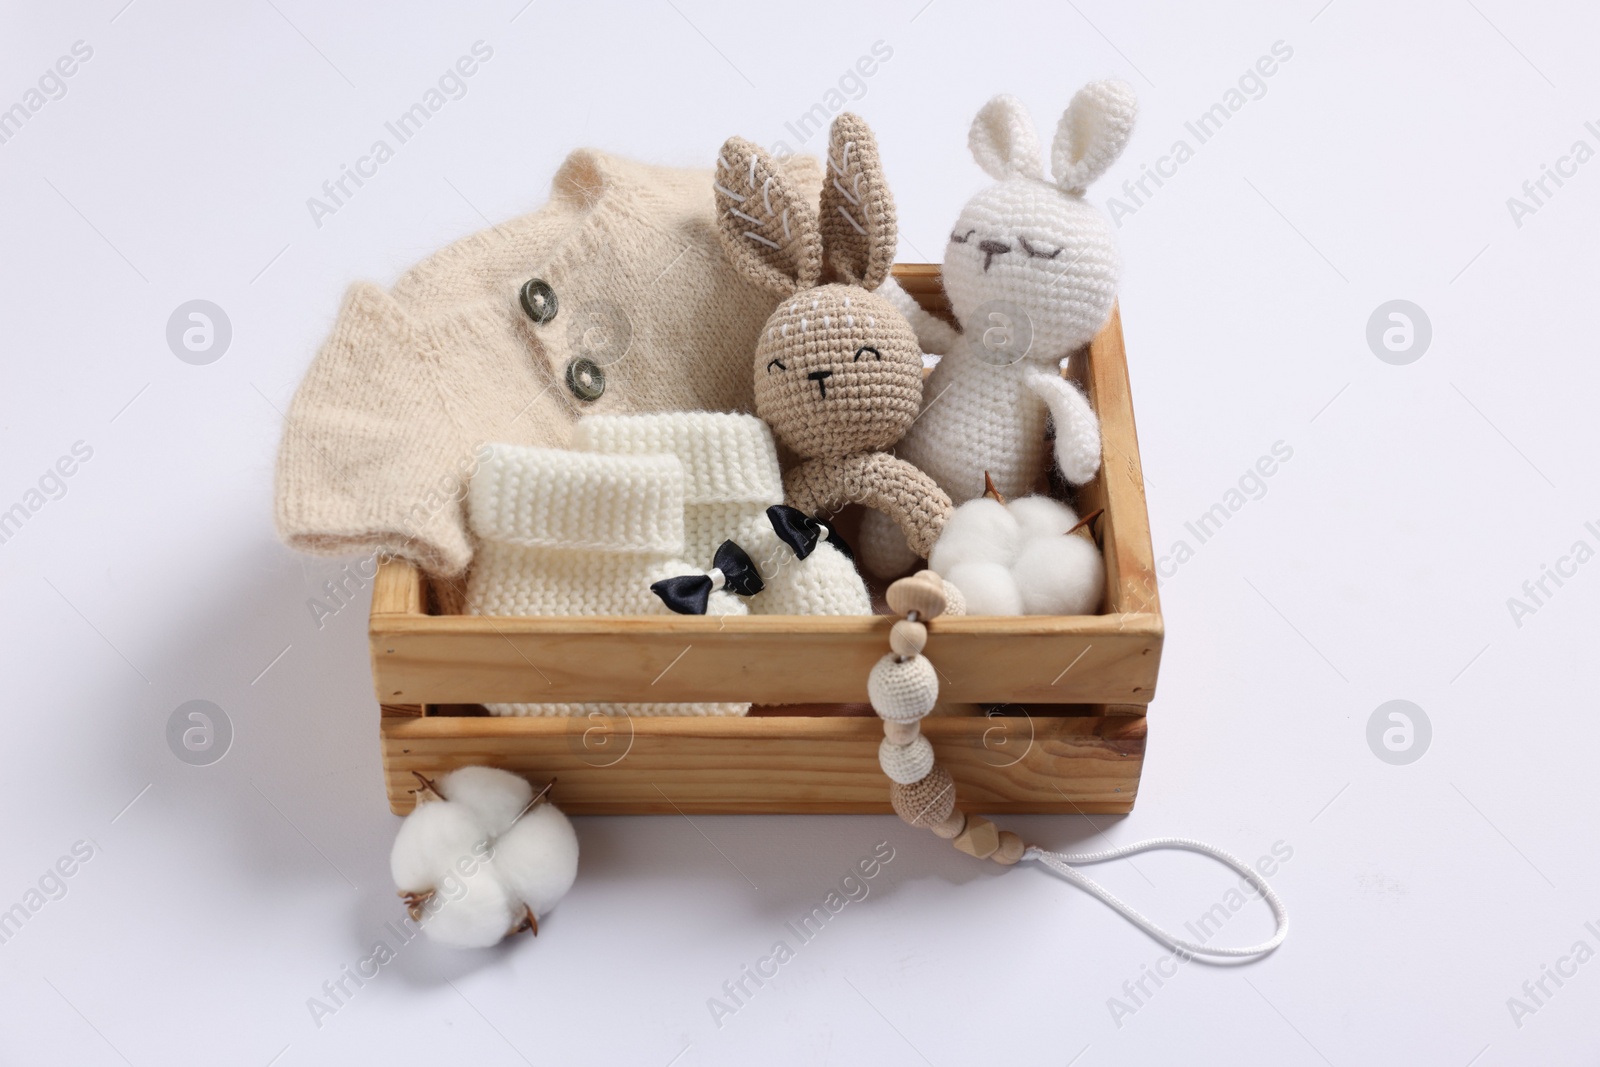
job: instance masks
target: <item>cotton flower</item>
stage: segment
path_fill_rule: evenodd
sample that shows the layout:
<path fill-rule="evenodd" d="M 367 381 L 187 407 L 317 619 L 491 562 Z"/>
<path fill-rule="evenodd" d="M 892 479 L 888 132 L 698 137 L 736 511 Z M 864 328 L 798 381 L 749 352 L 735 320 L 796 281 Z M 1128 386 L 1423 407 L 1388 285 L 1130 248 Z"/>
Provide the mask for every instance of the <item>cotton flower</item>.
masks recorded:
<path fill-rule="evenodd" d="M 514 774 L 493 768 L 469 767 L 450 772 L 419 794 L 418 807 L 403 821 L 391 853 L 391 873 L 413 916 L 431 940 L 456 947 L 486 947 L 521 929 L 537 930 L 537 919 L 549 912 L 574 883 L 579 849 L 571 823 L 552 803 L 535 799 L 530 783 Z"/>
<path fill-rule="evenodd" d="M 967 502 L 954 509 L 930 555 L 929 566 L 964 595 L 969 615 L 1072 615 L 1093 613 L 1099 606 L 1104 584 L 1104 565 L 1099 551 L 1089 539 L 1068 532 L 1079 522 L 1071 507 L 1044 496 L 1028 496 L 1005 503 L 987 495 Z"/>

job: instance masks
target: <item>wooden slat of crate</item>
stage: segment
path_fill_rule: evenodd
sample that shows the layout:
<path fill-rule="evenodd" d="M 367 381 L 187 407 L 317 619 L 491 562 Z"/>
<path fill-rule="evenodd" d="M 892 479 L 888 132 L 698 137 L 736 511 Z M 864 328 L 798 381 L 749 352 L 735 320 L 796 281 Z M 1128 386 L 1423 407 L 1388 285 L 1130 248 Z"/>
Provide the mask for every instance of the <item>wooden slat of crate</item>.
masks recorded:
<path fill-rule="evenodd" d="M 1088 394 L 1102 420 L 1102 468 L 1095 480 L 1077 491 L 1078 511 L 1085 515 L 1104 508 L 1103 554 L 1107 568 L 1108 609 L 1123 613 L 1159 616 L 1160 609 L 1145 490 L 1126 363 L 1119 309 L 1114 308 L 1109 322 L 1090 347 L 1087 371 L 1081 357 L 1073 360 L 1068 373 L 1087 386 Z"/>
<path fill-rule="evenodd" d="M 607 701 L 640 702 L 745 701 L 761 703 L 861 701 L 869 669 L 886 653 L 892 619 L 885 617 L 743 617 L 491 618 L 467 616 L 435 617 L 374 615 L 371 642 L 380 702 L 397 704 Z M 1133 615 L 1084 617 L 942 618 L 931 623 L 928 655 L 941 674 L 941 697 L 952 702 L 1148 703 L 1155 687 L 1161 635 L 1158 616 Z"/>
<path fill-rule="evenodd" d="M 562 809 L 575 814 L 815 813 L 888 812 L 888 783 L 876 759 L 882 724 L 868 717 L 558 718 L 430 717 L 383 719 L 382 742 L 388 793 L 395 813 L 411 810 L 416 770 L 431 777 L 460 765 L 493 765 L 542 781 L 557 777 L 555 795 Z M 1145 743 L 1143 716 L 1037 716 L 930 718 L 923 724 L 940 760 L 957 780 L 964 809 L 975 812 L 1123 813 L 1131 809 L 1137 790 Z"/>

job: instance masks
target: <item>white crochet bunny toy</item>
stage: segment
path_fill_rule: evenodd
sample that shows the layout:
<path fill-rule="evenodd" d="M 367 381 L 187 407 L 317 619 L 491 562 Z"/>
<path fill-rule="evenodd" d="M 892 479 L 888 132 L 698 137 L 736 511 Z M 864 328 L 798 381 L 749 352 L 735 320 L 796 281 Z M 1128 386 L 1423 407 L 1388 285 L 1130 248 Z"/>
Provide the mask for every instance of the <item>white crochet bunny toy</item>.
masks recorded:
<path fill-rule="evenodd" d="M 912 323 L 925 350 L 944 354 L 927 383 L 922 414 L 900 443 L 896 453 L 927 473 L 959 504 L 984 493 L 986 472 L 1002 495 L 1013 499 L 1033 492 L 1046 463 L 1046 416 L 1055 423 L 1055 461 L 1070 484 L 1085 484 L 1098 473 L 1101 448 L 1098 418 L 1083 393 L 1060 375 L 1060 362 L 1091 340 L 1107 322 L 1118 288 L 1120 261 L 1109 220 L 1084 198 L 1085 189 L 1115 161 L 1129 140 L 1137 110 L 1137 99 L 1125 82 L 1110 80 L 1088 84 L 1076 94 L 1058 124 L 1051 154 L 1052 181 L 1044 177 L 1040 146 L 1032 123 L 1020 101 L 1007 95 L 994 98 L 975 116 L 968 143 L 976 162 L 997 181 L 965 204 L 949 240 L 943 264 L 943 284 L 961 332 L 921 310 L 901 289 L 884 290 Z M 894 526 L 870 511 L 863 519 L 860 551 L 867 569 L 884 578 L 906 572 L 915 562 L 914 555 Z"/>

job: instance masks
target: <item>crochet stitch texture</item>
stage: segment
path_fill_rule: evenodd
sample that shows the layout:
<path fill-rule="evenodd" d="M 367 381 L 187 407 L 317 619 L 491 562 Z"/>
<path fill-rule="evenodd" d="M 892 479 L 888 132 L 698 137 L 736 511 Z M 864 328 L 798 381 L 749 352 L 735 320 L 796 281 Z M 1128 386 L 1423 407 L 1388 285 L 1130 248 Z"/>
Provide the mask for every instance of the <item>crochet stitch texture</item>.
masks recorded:
<path fill-rule="evenodd" d="M 824 540 L 804 561 L 778 539 L 766 514 L 767 507 L 784 502 L 784 486 L 772 434 L 763 421 L 750 415 L 695 412 L 592 417 L 579 422 L 573 447 L 609 454 L 642 455 L 657 453 L 676 457 L 684 472 L 683 520 L 685 555 L 699 567 L 706 567 L 723 539 L 732 539 L 751 556 L 767 587 L 747 602 L 751 614 L 871 615 L 871 599 L 852 561 Z"/>
<path fill-rule="evenodd" d="M 672 455 L 608 455 L 504 444 L 491 446 L 469 489 L 469 511 L 473 532 L 482 541 L 467 581 L 466 606 L 469 614 L 578 616 L 670 614 L 649 588 L 653 582 L 702 569 L 710 562 L 692 563 L 684 559 L 684 466 Z M 487 706 L 498 715 L 581 715 L 588 714 L 677 715 L 745 714 L 749 704 L 500 703 Z M 727 592 L 712 593 L 707 614 L 747 614 L 745 603 Z"/>
<path fill-rule="evenodd" d="M 948 496 L 922 470 L 888 452 L 916 418 L 922 392 L 922 351 L 912 328 L 889 302 L 874 292 L 887 278 L 896 246 L 896 218 L 873 134 L 859 117 L 845 112 L 831 126 L 820 214 L 761 148 L 739 137 L 730 138 L 721 149 L 715 183 L 718 231 L 731 262 L 753 279 L 786 296 L 762 331 L 753 362 L 756 409 L 780 440 L 806 461 L 785 478 L 789 504 L 812 515 L 827 516 L 851 502 L 882 510 L 916 549 L 928 551 L 951 507 Z"/>

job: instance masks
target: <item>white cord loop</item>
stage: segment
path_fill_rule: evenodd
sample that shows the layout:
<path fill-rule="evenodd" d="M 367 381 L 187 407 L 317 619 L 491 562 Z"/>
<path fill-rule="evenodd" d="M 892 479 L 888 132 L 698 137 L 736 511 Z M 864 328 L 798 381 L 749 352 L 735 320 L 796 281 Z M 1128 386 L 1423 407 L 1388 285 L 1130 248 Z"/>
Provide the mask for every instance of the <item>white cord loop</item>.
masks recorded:
<path fill-rule="evenodd" d="M 1055 871 L 1067 880 L 1095 896 L 1162 943 L 1189 955 L 1225 958 L 1255 957 L 1271 952 L 1283 942 L 1288 932 L 1288 910 L 1272 888 L 1250 867 L 1226 851 L 1203 842 L 1186 838 L 1167 837 L 1151 839 L 1097 852 L 1069 854 L 1052 852 L 1031 845 L 1024 851 L 1023 860 L 1035 860 Z M 1092 864 L 1121 858 L 1154 849 L 1181 849 L 1209 856 L 1236 870 L 1258 891 L 1272 911 L 1277 927 L 1271 939 L 1257 945 L 1245 947 L 1213 947 L 1180 938 L 1164 930 L 1076 868 L 1072 864 Z"/>

